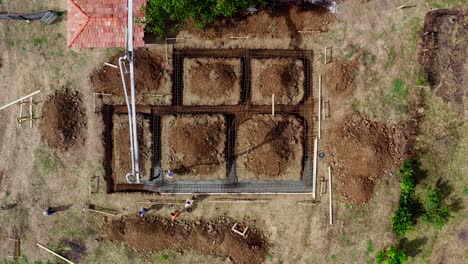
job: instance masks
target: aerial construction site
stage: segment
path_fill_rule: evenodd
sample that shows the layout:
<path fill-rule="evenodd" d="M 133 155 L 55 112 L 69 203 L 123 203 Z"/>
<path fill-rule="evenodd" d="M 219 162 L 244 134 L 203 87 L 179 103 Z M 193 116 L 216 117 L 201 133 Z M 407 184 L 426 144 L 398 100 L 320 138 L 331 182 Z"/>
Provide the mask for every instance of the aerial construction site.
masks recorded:
<path fill-rule="evenodd" d="M 0 0 L 0 263 L 237 263 L 241 264 L 280 263 L 465 263 L 468 232 L 466 212 L 468 174 L 467 77 L 468 27 L 467 6 L 463 0 L 418 0 L 414 2 L 374 0 L 310 1 L 216 0 L 212 1 L 114 0 L 28 0 L 22 1 Z"/>

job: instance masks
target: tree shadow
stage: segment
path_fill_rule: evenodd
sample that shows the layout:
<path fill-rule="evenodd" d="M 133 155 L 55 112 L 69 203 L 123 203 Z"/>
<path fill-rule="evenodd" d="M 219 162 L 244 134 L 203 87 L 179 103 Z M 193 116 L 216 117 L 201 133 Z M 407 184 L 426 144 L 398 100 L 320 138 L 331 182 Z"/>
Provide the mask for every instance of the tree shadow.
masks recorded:
<path fill-rule="evenodd" d="M 7 204 L 0 206 L 0 210 L 8 210 L 13 209 L 17 207 L 17 204 L 15 203 L 11 204 Z"/>
<path fill-rule="evenodd" d="M 147 212 L 152 211 L 156 211 L 161 209 L 165 206 L 162 204 L 155 204 L 151 205 L 147 210 L 149 211 Z"/>
<path fill-rule="evenodd" d="M 426 178 L 427 178 L 428 174 L 428 171 L 422 168 L 422 166 L 420 161 L 418 158 L 414 158 L 411 160 L 411 164 L 413 169 L 413 174 L 414 184 L 416 185 Z"/>
<path fill-rule="evenodd" d="M 458 197 L 452 197 L 448 199 L 452 194 L 454 190 L 454 188 L 447 179 L 439 178 L 435 184 L 435 188 L 438 189 L 441 195 L 442 200 L 446 203 L 448 208 L 452 211 L 456 212 L 462 209 L 463 209 L 463 199 L 462 199 Z M 450 202 L 446 201 L 450 199 Z"/>
<path fill-rule="evenodd" d="M 422 246 L 426 244 L 428 240 L 427 237 L 417 238 L 410 241 L 407 237 L 403 238 L 399 241 L 399 248 L 407 254 L 408 256 L 413 257 L 417 256 L 418 254 L 422 252 Z"/>
<path fill-rule="evenodd" d="M 72 204 L 67 204 L 69 205 L 64 205 L 55 207 L 51 207 L 51 209 L 55 212 L 65 211 L 72 207 Z"/>

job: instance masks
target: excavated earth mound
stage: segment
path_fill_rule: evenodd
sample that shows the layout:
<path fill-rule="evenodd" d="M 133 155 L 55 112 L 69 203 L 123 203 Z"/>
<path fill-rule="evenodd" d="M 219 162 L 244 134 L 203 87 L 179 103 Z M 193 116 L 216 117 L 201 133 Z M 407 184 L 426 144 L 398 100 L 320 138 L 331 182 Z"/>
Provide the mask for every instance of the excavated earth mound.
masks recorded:
<path fill-rule="evenodd" d="M 257 264 L 264 263 L 269 247 L 263 234 L 257 228 L 249 228 L 244 238 L 230 230 L 234 223 L 233 220 L 225 217 L 221 217 L 210 221 L 178 221 L 172 222 L 168 219 L 151 216 L 142 218 L 130 217 L 112 220 L 104 224 L 102 230 L 104 230 L 104 239 L 119 243 L 123 243 L 137 251 L 142 252 L 148 252 L 159 251 L 167 249 L 174 250 L 181 252 L 192 250 L 201 253 L 227 259 L 232 263 L 245 264 Z M 237 228 L 243 228 L 243 223 Z"/>
<path fill-rule="evenodd" d="M 42 136 L 49 146 L 59 149 L 67 149 L 72 146 L 79 143 L 82 144 L 84 141 L 83 131 L 86 126 L 84 109 L 82 105 L 82 97 L 80 93 L 76 91 L 72 91 L 68 89 L 57 91 L 47 99 L 43 106 L 42 112 L 43 116 L 43 120 L 40 127 Z"/>

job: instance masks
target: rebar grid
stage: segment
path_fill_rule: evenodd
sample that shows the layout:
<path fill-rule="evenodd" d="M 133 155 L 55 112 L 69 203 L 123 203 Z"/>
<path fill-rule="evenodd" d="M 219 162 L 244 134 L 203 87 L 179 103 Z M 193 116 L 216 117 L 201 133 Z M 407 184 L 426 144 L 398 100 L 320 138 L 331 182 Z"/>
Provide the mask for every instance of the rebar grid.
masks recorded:
<path fill-rule="evenodd" d="M 137 113 L 148 114 L 152 116 L 153 142 L 151 181 L 147 181 L 143 184 L 116 184 L 111 187 L 114 191 L 149 191 L 173 193 L 192 193 L 196 192 L 211 193 L 283 193 L 312 192 L 312 177 L 313 139 L 316 133 L 312 131 L 315 122 L 314 109 L 315 102 L 312 96 L 312 52 L 305 50 L 253 50 L 235 49 L 233 50 L 174 50 L 173 59 L 174 66 L 173 79 L 173 101 L 171 106 L 155 106 L 141 105 L 137 106 Z M 247 119 L 257 114 L 271 114 L 271 105 L 251 105 L 250 100 L 251 81 L 250 76 L 250 65 L 251 59 L 278 59 L 282 58 L 303 60 L 304 69 L 304 99 L 297 105 L 275 105 L 275 114 L 283 116 L 294 116 L 303 122 L 303 165 L 301 178 L 296 181 L 239 181 L 237 176 L 235 148 L 236 144 L 236 135 L 239 121 Z M 226 178 L 222 180 L 200 181 L 182 181 L 170 182 L 166 181 L 160 167 L 161 163 L 161 116 L 166 115 L 208 115 L 210 114 L 223 115 L 226 123 L 226 139 L 225 156 L 227 168 Z M 241 59 L 242 72 L 241 81 L 241 99 L 239 105 L 201 106 L 191 106 L 183 104 L 183 63 L 185 58 L 213 58 L 217 59 L 232 58 Z M 111 114 L 127 114 L 126 106 L 120 105 L 106 107 Z M 111 135 L 111 133 L 105 133 L 105 137 Z"/>

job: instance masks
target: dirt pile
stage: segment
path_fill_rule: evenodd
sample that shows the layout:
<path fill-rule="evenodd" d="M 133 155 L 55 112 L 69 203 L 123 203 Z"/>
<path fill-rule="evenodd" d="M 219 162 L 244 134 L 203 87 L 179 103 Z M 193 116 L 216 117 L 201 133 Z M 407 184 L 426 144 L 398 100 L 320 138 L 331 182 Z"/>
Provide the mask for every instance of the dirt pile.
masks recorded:
<path fill-rule="evenodd" d="M 225 157 L 226 135 L 226 122 L 223 116 L 219 115 L 189 115 L 185 116 L 163 116 L 161 121 L 162 125 L 162 168 L 165 170 L 170 169 L 175 171 L 176 175 L 176 179 L 183 180 L 183 179 L 192 180 L 201 179 L 205 180 L 225 178 L 227 167 Z"/>
<path fill-rule="evenodd" d="M 86 125 L 85 120 L 85 112 L 82 103 L 82 96 L 77 91 L 73 91 L 69 89 L 64 89 L 55 92 L 54 94 L 50 96 L 44 104 L 42 110 L 43 117 L 40 128 L 42 136 L 49 146 L 58 149 L 67 149 L 77 143 L 82 144 L 85 138 L 82 134 Z"/>
<path fill-rule="evenodd" d="M 333 167 L 335 171 L 336 179 L 334 183 L 339 193 L 343 196 L 350 202 L 356 204 L 362 204 L 367 202 L 371 198 L 375 185 L 384 174 L 393 172 L 398 166 L 406 151 L 405 146 L 405 140 L 400 128 L 394 127 L 391 128 L 379 123 L 373 122 L 356 115 L 352 115 L 345 118 L 342 125 L 330 132 L 329 138 Z"/>
<path fill-rule="evenodd" d="M 334 96 L 343 97 L 349 96 L 353 93 L 356 88 L 353 73 L 356 69 L 355 63 L 350 63 L 343 61 L 337 60 L 327 66 L 324 80 L 323 81 L 326 85 L 327 92 Z"/>
<path fill-rule="evenodd" d="M 461 115 L 468 116 L 468 103 L 467 96 L 468 78 L 466 73 L 468 68 L 467 60 L 468 50 L 468 26 L 467 11 L 441 9 L 427 13 L 425 20 L 423 39 L 421 49 L 420 58 L 420 62 L 427 76 L 429 83 L 436 94 L 452 105 L 455 111 Z"/>
<path fill-rule="evenodd" d="M 170 104 L 172 98 L 171 91 L 171 85 L 170 70 L 164 62 L 163 58 L 154 54 L 146 49 L 137 49 L 135 53 L 135 75 L 136 99 L 138 103 L 151 104 Z M 119 69 L 107 66 L 103 66 L 92 74 L 90 78 L 91 83 L 97 92 L 113 95 L 105 98 L 112 100 L 110 103 L 123 104 L 125 99 L 124 94 L 120 71 Z M 121 53 L 114 56 L 108 62 L 118 66 L 118 59 L 125 54 Z M 129 76 L 127 73 L 126 78 L 129 92 Z M 158 94 L 163 96 L 155 96 Z"/>
<path fill-rule="evenodd" d="M 257 229 L 249 228 L 245 239 L 231 230 L 233 222 L 230 218 L 222 217 L 208 222 L 202 221 L 180 221 L 172 222 L 167 219 L 151 216 L 143 218 L 124 218 L 118 219 L 105 223 L 103 228 L 104 232 L 104 238 L 114 242 L 123 242 L 127 245 L 135 250 L 142 252 L 149 252 L 169 249 L 181 252 L 192 250 L 201 253 L 229 259 L 234 263 L 245 264 L 258 264 L 263 263 L 268 252 L 268 245 L 264 236 Z"/>
<path fill-rule="evenodd" d="M 127 173 L 131 172 L 132 167 L 130 145 L 128 115 L 113 115 L 113 160 L 114 181 L 116 184 L 123 183 L 128 183 L 125 177 Z M 152 134 L 151 123 L 149 119 L 141 115 L 137 115 L 137 129 L 139 149 L 139 162 L 141 175 L 147 176 L 151 172 L 152 144 Z"/>
<path fill-rule="evenodd" d="M 282 38 L 287 37 L 291 37 L 299 34 L 298 31 L 317 31 L 324 32 L 328 30 L 329 24 L 335 20 L 335 16 L 324 7 L 314 6 L 300 7 L 293 5 L 272 6 L 270 5 L 251 15 L 247 15 L 233 19 L 225 19 L 219 20 L 203 29 L 199 29 L 193 21 L 187 23 L 185 29 L 190 33 L 201 37 L 214 38 L 234 36 L 243 36 L 247 35 L 261 37 L 278 37 Z"/>
<path fill-rule="evenodd" d="M 241 63 L 240 59 L 185 59 L 183 66 L 184 71 L 183 82 L 184 86 L 183 93 L 183 101 L 185 105 L 234 105 L 239 104 L 241 92 Z"/>
<path fill-rule="evenodd" d="M 304 66 L 302 60 L 272 59 L 265 59 L 263 60 L 253 59 L 251 68 L 252 74 L 252 96 L 251 100 L 253 104 L 260 105 L 270 105 L 272 100 L 272 94 L 275 94 L 275 104 L 297 104 L 304 98 Z"/>
<path fill-rule="evenodd" d="M 237 174 L 239 180 L 300 180 L 302 170 L 303 148 L 303 127 L 300 121 L 296 118 L 292 116 L 286 116 L 256 115 L 239 125 L 236 140 Z"/>

